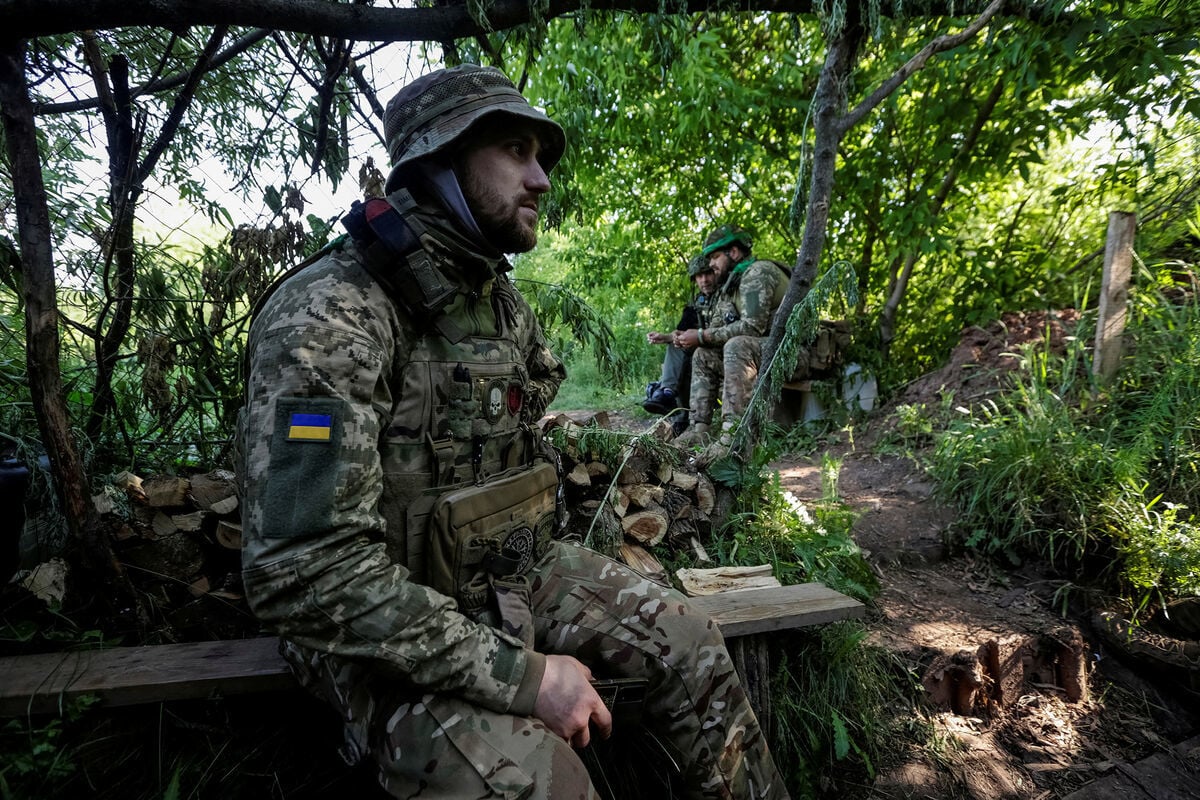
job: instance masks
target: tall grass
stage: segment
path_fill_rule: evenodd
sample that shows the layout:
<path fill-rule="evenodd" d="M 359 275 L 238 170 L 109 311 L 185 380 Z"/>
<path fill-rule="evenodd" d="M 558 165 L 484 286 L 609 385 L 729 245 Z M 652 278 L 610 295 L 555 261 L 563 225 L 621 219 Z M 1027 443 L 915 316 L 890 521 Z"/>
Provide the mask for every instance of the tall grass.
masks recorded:
<path fill-rule="evenodd" d="M 1033 554 L 1144 603 L 1151 595 L 1200 594 L 1200 381 L 1200 307 L 1194 298 L 1183 304 L 1168 301 L 1151 290 L 1133 305 L 1126 334 L 1128 342 L 1116 381 L 1099 388 L 1089 380 L 1088 330 L 1083 326 L 1065 355 L 1026 350 L 1020 383 L 997 402 L 950 426 L 938 439 L 932 468 L 942 493 L 956 501 L 963 512 L 966 545 L 1017 559 Z"/>

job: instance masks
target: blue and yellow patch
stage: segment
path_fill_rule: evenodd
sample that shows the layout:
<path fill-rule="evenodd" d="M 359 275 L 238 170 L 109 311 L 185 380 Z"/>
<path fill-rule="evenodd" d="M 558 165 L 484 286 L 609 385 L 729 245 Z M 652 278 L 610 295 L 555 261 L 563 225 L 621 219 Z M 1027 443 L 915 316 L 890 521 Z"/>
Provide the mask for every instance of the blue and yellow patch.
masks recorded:
<path fill-rule="evenodd" d="M 287 440 L 292 441 L 330 441 L 332 432 L 332 415 L 294 412 L 290 414 Z"/>

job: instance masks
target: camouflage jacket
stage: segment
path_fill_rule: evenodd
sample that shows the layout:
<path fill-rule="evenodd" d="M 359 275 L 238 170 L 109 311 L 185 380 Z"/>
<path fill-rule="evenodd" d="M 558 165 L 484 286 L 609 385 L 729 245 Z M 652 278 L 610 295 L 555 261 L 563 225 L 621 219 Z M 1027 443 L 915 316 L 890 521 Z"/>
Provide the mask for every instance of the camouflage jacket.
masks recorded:
<path fill-rule="evenodd" d="M 773 314 L 780 304 L 788 287 L 788 276 L 774 261 L 756 260 L 742 268 L 736 268 L 715 295 L 707 315 L 709 326 L 704 333 L 704 346 L 719 348 L 735 336 L 745 335 L 759 337 L 766 336 L 769 332 Z"/>
<path fill-rule="evenodd" d="M 530 458 L 530 431 L 565 377 L 528 305 L 511 284 L 504 259 L 481 256 L 434 213 L 414 210 L 425 253 L 460 290 L 446 311 L 467 335 L 457 345 L 433 331 L 419 329 L 362 266 L 360 250 L 350 240 L 283 282 L 261 309 L 251 327 L 246 401 L 239 424 L 244 506 L 243 570 L 248 601 L 257 616 L 290 642 L 392 672 L 403 686 L 455 694 L 475 704 L 501 712 L 530 714 L 545 665 L 544 657 L 525 648 L 520 640 L 459 614 L 453 600 L 422 585 L 421 541 L 432 500 L 449 486 L 474 481 Z"/>

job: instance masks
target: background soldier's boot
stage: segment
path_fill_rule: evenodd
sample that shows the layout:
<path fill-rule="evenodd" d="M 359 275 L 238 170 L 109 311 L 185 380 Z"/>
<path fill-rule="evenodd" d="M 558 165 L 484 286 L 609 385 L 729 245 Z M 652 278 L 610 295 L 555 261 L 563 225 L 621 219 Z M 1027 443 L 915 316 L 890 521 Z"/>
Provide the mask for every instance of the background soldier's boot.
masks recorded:
<path fill-rule="evenodd" d="M 685 432 L 671 442 L 674 446 L 684 449 L 706 445 L 709 439 L 710 423 L 693 422 Z"/>
<path fill-rule="evenodd" d="M 652 392 L 648 390 L 648 395 L 642 406 L 648 413 L 663 415 L 677 408 L 677 397 L 674 391 L 666 387 L 662 387 L 657 384 L 650 384 L 655 387 Z"/>
<path fill-rule="evenodd" d="M 669 417 L 673 429 L 674 437 L 681 435 L 687 428 L 689 424 L 689 410 L 686 408 L 681 408 L 672 413 Z"/>

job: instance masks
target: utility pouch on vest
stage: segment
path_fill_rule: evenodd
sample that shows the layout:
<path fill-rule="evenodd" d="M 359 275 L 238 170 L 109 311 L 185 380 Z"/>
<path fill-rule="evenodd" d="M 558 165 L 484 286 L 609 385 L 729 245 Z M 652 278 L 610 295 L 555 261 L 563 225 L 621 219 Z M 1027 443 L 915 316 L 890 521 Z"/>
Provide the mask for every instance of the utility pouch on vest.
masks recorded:
<path fill-rule="evenodd" d="M 553 464 L 539 462 L 536 466 L 513 473 L 505 473 L 483 484 L 454 489 L 438 497 L 433 508 L 429 530 L 428 575 L 431 588 L 457 599 L 462 613 L 473 614 L 487 605 L 495 581 L 511 582 L 523 576 L 543 554 L 554 531 L 558 477 Z"/>

